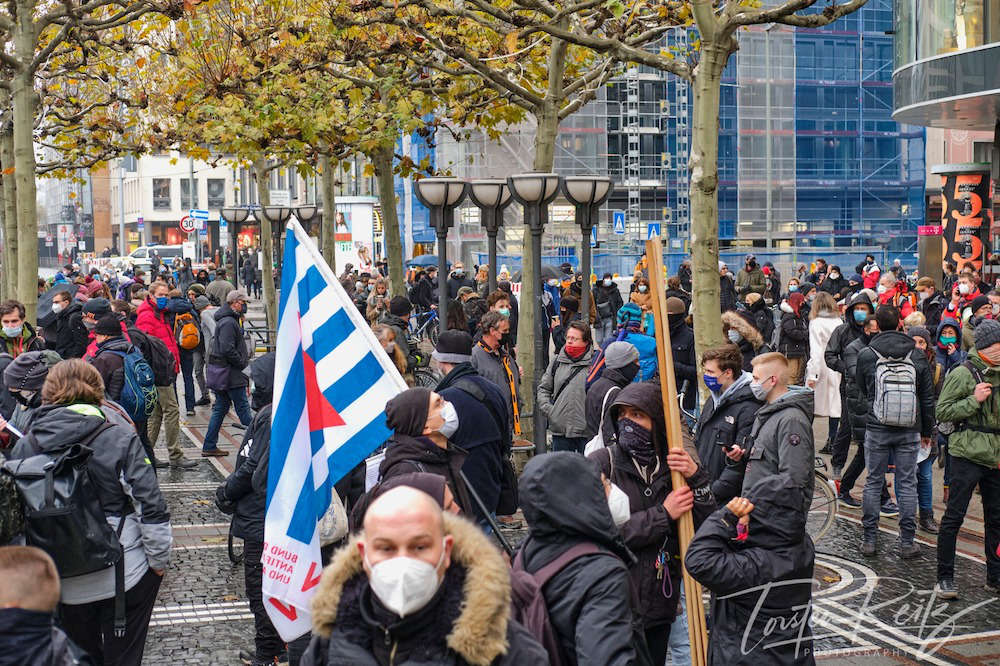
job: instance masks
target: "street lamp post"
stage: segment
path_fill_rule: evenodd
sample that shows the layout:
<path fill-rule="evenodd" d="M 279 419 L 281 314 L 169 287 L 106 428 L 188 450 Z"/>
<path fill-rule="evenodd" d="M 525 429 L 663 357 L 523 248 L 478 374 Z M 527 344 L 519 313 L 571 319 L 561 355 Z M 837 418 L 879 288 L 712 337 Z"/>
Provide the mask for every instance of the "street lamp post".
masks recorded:
<path fill-rule="evenodd" d="M 499 229 L 503 222 L 503 213 L 505 209 L 512 201 L 510 191 L 506 182 L 502 180 L 477 180 L 470 183 L 469 192 L 470 199 L 481 211 L 482 225 L 486 230 L 488 238 L 488 290 L 490 294 L 497 289 L 497 237 Z"/>
<path fill-rule="evenodd" d="M 507 180 L 511 195 L 523 206 L 525 223 L 530 229 L 533 254 L 532 261 L 534 280 L 539 283 L 541 275 L 541 240 L 545 225 L 548 220 L 548 204 L 558 195 L 560 178 L 557 174 L 532 172 L 510 176 Z M 534 355 L 534 376 L 532 380 L 532 390 L 535 401 L 533 421 L 533 440 L 536 452 L 546 451 L 546 442 L 544 420 L 537 402 L 537 392 L 541 377 L 545 370 L 543 342 L 541 333 L 542 313 L 541 298 L 536 296 L 532 304 L 533 324 L 536 328 L 534 338 L 535 342 Z"/>
<path fill-rule="evenodd" d="M 237 257 L 237 249 L 236 244 L 237 232 L 236 225 L 242 225 L 249 217 L 251 212 L 248 207 L 235 208 L 224 208 L 220 209 L 220 214 L 223 219 L 227 221 L 227 226 L 230 230 L 230 237 L 227 242 L 227 245 L 231 245 L 233 256 Z M 234 270 L 234 285 L 239 286 L 239 270 Z"/>
<path fill-rule="evenodd" d="M 416 195 L 422 204 L 428 208 L 430 215 L 430 221 L 436 232 L 438 257 L 439 304 L 438 305 L 439 329 L 442 334 L 447 330 L 447 318 L 448 296 L 446 277 L 447 273 L 447 263 L 446 259 L 448 230 L 454 225 L 454 210 L 465 196 L 468 184 L 456 178 L 436 177 L 428 177 L 416 181 Z"/>
<path fill-rule="evenodd" d="M 612 180 L 607 177 L 581 176 L 571 176 L 564 179 L 562 188 L 565 196 L 575 207 L 575 219 L 581 230 L 581 250 L 583 281 L 581 293 L 580 314 L 586 321 L 590 311 L 590 296 L 591 250 L 590 243 L 592 230 L 598 217 L 600 207 L 609 197 L 613 189 Z"/>

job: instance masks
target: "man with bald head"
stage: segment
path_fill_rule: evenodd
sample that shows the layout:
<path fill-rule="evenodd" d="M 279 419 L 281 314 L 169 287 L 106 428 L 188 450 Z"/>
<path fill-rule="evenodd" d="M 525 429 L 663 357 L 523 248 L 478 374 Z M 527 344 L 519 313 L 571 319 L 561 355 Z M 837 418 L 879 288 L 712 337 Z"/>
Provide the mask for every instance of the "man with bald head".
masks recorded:
<path fill-rule="evenodd" d="M 547 652 L 519 625 L 510 618 L 510 586 L 508 569 L 499 552 L 474 524 L 444 512 L 434 498 L 419 490 L 405 486 L 391 489 L 371 503 L 363 520 L 364 530 L 336 554 L 324 573 L 312 607 L 313 639 L 301 662 L 303 666 L 349 663 L 368 666 L 409 663 L 448 664 L 547 665 Z"/>

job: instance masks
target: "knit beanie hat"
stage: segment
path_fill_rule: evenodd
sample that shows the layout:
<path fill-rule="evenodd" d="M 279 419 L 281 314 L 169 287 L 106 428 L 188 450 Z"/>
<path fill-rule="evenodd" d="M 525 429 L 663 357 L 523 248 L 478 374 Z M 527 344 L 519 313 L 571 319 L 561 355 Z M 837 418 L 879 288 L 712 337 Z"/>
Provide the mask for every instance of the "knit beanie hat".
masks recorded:
<path fill-rule="evenodd" d="M 405 296 L 396 296 L 390 300 L 389 306 L 389 310 L 392 315 L 403 318 L 408 317 L 412 309 L 412 304 Z"/>
<path fill-rule="evenodd" d="M 633 344 L 623 341 L 617 341 L 612 343 L 605 349 L 604 354 L 605 364 L 607 368 L 612 369 L 622 368 L 638 361 L 639 357 L 639 353 L 637 349 Z"/>
<path fill-rule="evenodd" d="M 1000 343 L 1000 322 L 989 319 L 984 319 L 974 328 L 974 340 L 976 350 L 983 350 L 992 345 Z"/>
<path fill-rule="evenodd" d="M 8 365 L 3 374 L 4 383 L 8 389 L 35 391 L 41 390 L 50 367 L 62 360 L 58 353 L 51 351 L 34 351 L 21 354 Z"/>
<path fill-rule="evenodd" d="M 471 361 L 472 345 L 472 337 L 468 332 L 457 330 L 448 330 L 440 334 L 438 343 L 432 354 L 432 358 L 440 362 L 457 364 Z"/>
<path fill-rule="evenodd" d="M 92 314 L 97 318 L 99 318 L 111 311 L 111 307 L 110 303 L 107 299 L 98 297 L 100 298 L 91 298 L 83 305 L 83 312 L 86 313 Z"/>
<path fill-rule="evenodd" d="M 112 312 L 101 317 L 97 323 L 94 332 L 97 335 L 118 336 L 122 333 L 120 320 Z"/>
<path fill-rule="evenodd" d="M 427 419 L 431 392 L 430 388 L 416 387 L 402 392 L 387 402 L 386 407 L 386 421 L 388 426 L 398 433 L 415 437 L 422 435 Z"/>

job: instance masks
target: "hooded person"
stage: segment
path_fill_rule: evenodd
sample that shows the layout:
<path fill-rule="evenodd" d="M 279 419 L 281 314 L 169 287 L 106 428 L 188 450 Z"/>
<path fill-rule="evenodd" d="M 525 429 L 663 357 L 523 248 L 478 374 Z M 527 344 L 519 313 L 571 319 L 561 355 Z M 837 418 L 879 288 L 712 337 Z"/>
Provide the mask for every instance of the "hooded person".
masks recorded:
<path fill-rule="evenodd" d="M 838 300 L 842 298 L 848 286 L 848 281 L 844 276 L 839 266 L 832 265 L 825 280 L 817 287 L 819 291 L 823 291 L 829 293 Z"/>
<path fill-rule="evenodd" d="M 3 374 L 3 382 L 9 395 L 13 398 L 17 405 L 7 421 L 20 432 L 25 433 L 35 411 L 41 405 L 42 399 L 41 390 L 50 369 L 62 360 L 56 352 L 47 350 L 42 352 L 28 352 L 20 355 L 7 366 Z M 10 430 L 4 428 L 0 436 L 6 438 L 6 447 L 12 446 L 18 439 Z"/>
<path fill-rule="evenodd" d="M 773 338 L 775 327 L 773 310 L 768 305 L 762 296 L 752 291 L 745 296 L 745 305 L 747 313 L 751 316 L 753 324 L 761 334 L 765 342 L 771 342 Z"/>
<path fill-rule="evenodd" d="M 577 664 L 581 666 L 629 666 L 642 663 L 643 637 L 636 635 L 635 598 L 630 594 L 629 568 L 634 566 L 635 558 L 626 546 L 617 527 L 621 512 L 620 490 L 610 489 L 617 499 L 609 499 L 609 490 L 592 464 L 580 456 L 569 452 L 535 455 L 525 467 L 519 483 L 522 510 L 529 532 L 515 559 L 515 565 L 534 575 L 561 557 L 570 558 L 568 552 L 575 547 L 590 546 L 590 552 L 564 564 L 541 589 L 552 628 L 558 640 L 564 664 Z M 613 512 L 610 507 L 611 500 L 619 507 Z"/>
<path fill-rule="evenodd" d="M 963 363 L 966 359 L 966 352 L 961 349 L 961 327 L 958 321 L 948 316 L 944 316 L 937 327 L 934 347 L 937 361 L 945 375 L 953 368 Z"/>
<path fill-rule="evenodd" d="M 614 425 L 608 416 L 614 397 L 639 374 L 639 352 L 634 345 L 627 341 L 611 342 L 604 351 L 605 366 L 600 376 L 586 389 L 586 417 L 588 429 L 596 433 L 600 430 L 605 444 L 614 442 Z"/>
<path fill-rule="evenodd" d="M 806 516 L 797 510 L 803 503 L 803 490 L 785 474 L 763 477 L 744 493 L 743 497 L 734 498 L 704 521 L 689 545 L 684 562 L 688 572 L 711 592 L 712 630 L 709 637 L 708 663 L 718 665 L 815 664 L 813 641 L 809 623 L 815 550 L 812 540 L 806 531 Z"/>
<path fill-rule="evenodd" d="M 504 463 L 509 464 L 513 426 L 508 405 L 499 387 L 492 381 L 480 375 L 471 363 L 472 337 L 463 331 L 445 331 L 441 335 L 432 357 L 439 365 L 445 375 L 434 390 L 453 406 L 458 418 L 458 427 L 449 439 L 468 453 L 461 468 L 469 483 L 489 510 L 496 512 L 504 479 Z M 477 502 L 471 506 L 462 506 L 466 513 L 482 522 L 487 520 Z"/>
<path fill-rule="evenodd" d="M 724 332 L 731 343 L 738 346 L 743 358 L 743 370 L 750 372 L 752 359 L 758 354 L 770 351 L 765 342 L 764 338 L 754 325 L 746 318 L 735 312 L 723 312 L 722 317 Z"/>
<path fill-rule="evenodd" d="M 611 273 L 605 273 L 600 281 L 595 284 L 591 292 L 596 308 L 598 320 L 597 327 L 601 333 L 599 339 L 602 343 L 610 337 L 614 331 L 616 315 L 624 303 L 617 285 L 614 281 Z"/>
<path fill-rule="evenodd" d="M 431 496 L 412 487 L 396 487 L 374 500 L 364 516 L 364 529 L 335 554 L 324 571 L 312 602 L 312 639 L 300 663 L 304 666 L 402 664 L 447 664 L 457 666 L 543 666 L 549 662 L 545 650 L 511 616 L 511 589 L 509 569 L 499 552 L 476 525 L 443 511 Z"/>
<path fill-rule="evenodd" d="M 423 387 L 414 387 L 400 393 L 386 403 L 386 423 L 394 432 L 386 443 L 385 456 L 379 468 L 379 482 L 397 475 L 412 472 L 425 472 L 437 474 L 445 478 L 455 491 L 457 500 L 463 512 L 469 514 L 474 512 L 474 504 L 460 473 L 469 454 L 449 440 L 459 430 L 460 420 L 454 405 L 435 392 Z"/>
<path fill-rule="evenodd" d="M 723 503 L 740 493 L 746 466 L 746 457 L 738 455 L 739 448 L 747 448 L 746 439 L 753 425 L 755 416 L 762 403 L 751 390 L 752 375 L 742 369 L 743 363 L 739 349 L 730 343 L 704 351 L 702 356 L 703 378 L 710 395 L 702 407 L 695 432 L 698 456 L 712 483 L 712 491 L 718 503 Z"/>
<path fill-rule="evenodd" d="M 628 516 L 619 527 L 625 543 L 639 561 L 629 569 L 630 586 L 654 664 L 664 664 L 670 631 L 678 606 L 681 576 L 677 520 L 688 511 L 692 511 L 696 526 L 715 509 L 708 473 L 698 464 L 692 441 L 685 437 L 683 449 L 668 449 L 667 434 L 659 385 L 650 381 L 627 385 L 615 398 L 609 415 L 615 428 L 615 444 L 595 451 L 588 457 L 603 475 L 628 498 Z M 679 471 L 687 480 L 687 485 L 676 490 L 672 485 L 671 471 Z"/>
<path fill-rule="evenodd" d="M 933 515 L 933 462 L 939 454 L 939 437 L 936 427 L 935 434 L 929 441 L 922 444 L 917 456 L 918 528 L 926 532 L 935 534 L 939 531 Z M 916 348 L 924 353 L 930 367 L 934 384 L 935 404 L 944 384 L 945 374 L 943 369 L 937 362 L 935 348 L 930 331 L 921 326 L 912 326 L 906 334 L 914 340 Z"/>
<path fill-rule="evenodd" d="M 579 302 L 582 302 L 582 287 L 584 277 L 582 273 L 576 273 L 562 294 L 562 299 L 571 296 Z M 598 321 L 598 313 L 596 307 L 596 300 L 593 288 L 591 289 L 591 297 L 589 300 L 589 321 L 591 326 L 597 325 Z"/>

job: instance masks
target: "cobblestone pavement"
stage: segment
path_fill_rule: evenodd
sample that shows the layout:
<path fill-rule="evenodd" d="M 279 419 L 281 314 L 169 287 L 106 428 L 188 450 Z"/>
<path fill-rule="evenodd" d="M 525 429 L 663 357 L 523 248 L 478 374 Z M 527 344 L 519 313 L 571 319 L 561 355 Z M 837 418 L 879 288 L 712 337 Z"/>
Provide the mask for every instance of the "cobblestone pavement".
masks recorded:
<path fill-rule="evenodd" d="M 936 599 L 931 592 L 935 581 L 934 536 L 919 532 L 920 558 L 905 563 L 897 556 L 896 520 L 882 518 L 878 557 L 867 559 L 858 554 L 861 512 L 841 508 L 834 528 L 817 544 L 816 587 L 811 621 L 818 661 L 829 665 L 936 664 L 1000 665 L 1000 600 L 984 588 L 983 523 L 977 494 L 960 537 L 956 580 L 962 596 L 959 601 L 947 602 Z M 234 427 L 225 427 L 219 444 L 233 452 L 226 458 L 206 460 L 199 458 L 199 466 L 192 471 L 159 470 L 159 478 L 172 514 L 175 539 L 172 561 L 155 606 L 143 664 L 239 664 L 238 651 L 252 647 L 252 622 L 244 592 L 242 566 L 230 564 L 227 553 L 228 517 L 217 511 L 212 502 L 214 488 L 231 469 L 243 431 Z M 187 419 L 182 429 L 186 454 L 195 459 L 207 422 L 208 408 L 198 408 L 197 416 Z M 525 537 L 524 526 L 502 529 L 515 546 Z M 937 487 L 936 516 L 944 510 Z M 860 498 L 860 484 L 854 494 Z"/>

